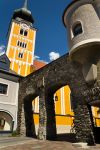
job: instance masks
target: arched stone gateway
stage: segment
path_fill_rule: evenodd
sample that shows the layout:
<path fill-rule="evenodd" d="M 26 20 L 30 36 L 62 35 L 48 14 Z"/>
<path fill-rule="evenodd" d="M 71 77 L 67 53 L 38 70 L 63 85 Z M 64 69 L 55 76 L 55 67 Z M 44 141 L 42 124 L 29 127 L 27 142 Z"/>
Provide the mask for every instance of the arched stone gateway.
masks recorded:
<path fill-rule="evenodd" d="M 19 94 L 18 109 L 18 132 L 22 135 L 33 136 L 35 135 L 34 124 L 32 121 L 32 107 L 31 102 L 35 97 L 39 96 L 39 123 L 38 138 L 43 140 L 44 139 L 53 139 L 57 136 L 56 135 L 55 116 L 54 107 L 53 95 L 56 90 L 65 85 L 69 85 L 70 86 L 73 98 L 73 109 L 75 116 L 75 123 L 76 137 L 78 141 L 82 142 L 86 142 L 89 144 L 94 144 L 95 142 L 94 138 L 93 129 L 92 119 L 90 111 L 90 105 L 99 98 L 99 93 L 100 89 L 99 87 L 99 83 L 96 83 L 92 85 L 87 85 L 82 73 L 82 65 L 78 63 L 69 61 L 69 56 L 68 54 L 63 56 L 42 68 L 26 77 L 25 78 L 20 80 Z M 99 77 L 99 63 L 98 65 L 98 79 Z M 24 115 L 24 110 L 25 112 L 25 118 Z"/>

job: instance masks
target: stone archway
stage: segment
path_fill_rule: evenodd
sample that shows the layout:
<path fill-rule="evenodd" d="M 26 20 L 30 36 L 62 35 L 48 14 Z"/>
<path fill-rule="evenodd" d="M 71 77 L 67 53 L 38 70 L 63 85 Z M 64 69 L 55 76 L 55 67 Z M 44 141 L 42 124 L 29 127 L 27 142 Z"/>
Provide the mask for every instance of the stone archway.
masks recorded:
<path fill-rule="evenodd" d="M 24 99 L 23 103 L 24 107 L 25 122 L 26 130 L 26 136 L 31 137 L 36 137 L 35 127 L 34 123 L 34 119 L 33 115 L 34 111 L 32 108 L 32 102 L 34 98 L 35 100 L 35 96 L 33 95 L 27 95 Z"/>
<path fill-rule="evenodd" d="M 25 124 L 23 124 L 21 119 L 19 119 L 23 117 L 21 115 L 22 109 L 23 99 L 29 95 L 39 95 L 39 127 L 38 138 L 41 139 L 45 139 L 49 138 L 50 139 L 56 137 L 56 132 L 54 122 L 54 113 L 52 96 L 52 92 L 57 90 L 59 88 L 67 84 L 70 86 L 72 92 L 73 98 L 73 106 L 75 117 L 75 127 L 77 140 L 83 142 L 88 142 L 89 144 L 93 144 L 94 142 L 93 130 L 88 107 L 88 102 L 90 98 L 87 93 L 88 93 L 90 87 L 88 87 L 84 79 L 82 72 L 82 66 L 79 64 L 75 62 L 70 62 L 69 59 L 68 55 L 64 55 L 64 56 L 49 64 L 43 68 L 31 74 L 25 78 L 21 80 L 19 90 L 19 112 L 18 117 L 19 125 L 18 127 L 19 133 L 24 132 L 25 132 L 22 128 L 23 125 L 25 129 Z M 52 122 L 48 121 L 49 119 L 47 118 L 51 118 Z M 52 113 L 52 116 L 49 115 Z M 51 99 L 51 101 L 47 100 Z"/>

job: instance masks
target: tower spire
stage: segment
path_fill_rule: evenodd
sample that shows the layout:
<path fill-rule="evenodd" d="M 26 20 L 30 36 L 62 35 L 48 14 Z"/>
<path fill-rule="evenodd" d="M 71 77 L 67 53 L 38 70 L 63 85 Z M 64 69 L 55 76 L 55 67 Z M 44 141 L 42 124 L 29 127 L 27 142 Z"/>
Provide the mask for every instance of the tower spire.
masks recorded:
<path fill-rule="evenodd" d="M 23 8 L 27 9 L 28 7 L 28 0 L 25 0 L 24 3 Z"/>

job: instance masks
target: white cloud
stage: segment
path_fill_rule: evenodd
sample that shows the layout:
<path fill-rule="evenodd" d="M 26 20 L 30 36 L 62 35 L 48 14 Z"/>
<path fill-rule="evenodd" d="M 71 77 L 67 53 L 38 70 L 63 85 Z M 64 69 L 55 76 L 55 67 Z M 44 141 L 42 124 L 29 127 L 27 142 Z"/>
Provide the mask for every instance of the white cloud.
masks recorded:
<path fill-rule="evenodd" d="M 50 62 L 51 61 L 55 60 L 60 57 L 60 54 L 56 52 L 50 52 L 49 55 Z"/>
<path fill-rule="evenodd" d="M 34 60 L 39 59 L 40 59 L 40 57 L 36 55 L 34 56 Z"/>
<path fill-rule="evenodd" d="M 2 45 L 0 47 L 0 53 L 5 52 L 5 47 L 6 46 Z"/>

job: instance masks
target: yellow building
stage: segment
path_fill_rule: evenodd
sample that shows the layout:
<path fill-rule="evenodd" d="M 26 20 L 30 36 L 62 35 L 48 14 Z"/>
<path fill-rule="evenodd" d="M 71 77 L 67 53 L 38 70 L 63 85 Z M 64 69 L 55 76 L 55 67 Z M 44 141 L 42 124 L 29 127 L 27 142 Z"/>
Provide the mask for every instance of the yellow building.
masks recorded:
<path fill-rule="evenodd" d="M 100 107 L 92 107 L 92 111 L 94 124 L 95 127 L 100 127 Z"/>
<path fill-rule="evenodd" d="M 34 20 L 33 20 L 31 12 L 27 9 L 27 0 L 26 0 L 24 5 L 23 8 L 14 11 L 14 12 L 9 29 L 8 36 L 8 42 L 7 49 L 6 53 L 11 62 L 11 64 L 10 68 L 17 73 L 22 76 L 26 76 L 32 72 L 37 68 L 33 67 L 33 61 L 35 44 L 36 34 L 36 29 L 34 28 L 33 27 Z M 70 97 L 71 93 L 70 89 L 68 85 L 64 86 L 66 87 L 63 87 L 57 91 L 56 92 L 54 96 L 55 110 L 56 122 L 57 128 L 57 132 L 59 133 L 70 132 L 71 128 L 71 127 L 73 124 L 74 114 L 71 105 L 71 99 Z M 37 128 L 38 128 L 39 120 L 39 99 L 38 97 L 33 101 L 34 119 L 36 127 Z M 98 108 L 92 108 L 94 117 L 98 117 L 97 114 Z M 95 121 L 98 126 L 100 126 L 100 122 L 97 118 L 96 121 Z"/>
<path fill-rule="evenodd" d="M 14 11 L 14 12 L 9 29 L 8 36 L 8 44 L 6 54 L 11 62 L 11 64 L 10 68 L 14 71 L 20 75 L 25 76 L 26 76 L 32 72 L 34 70 L 32 66 L 33 66 L 33 60 L 35 44 L 36 34 L 36 29 L 34 28 L 33 27 L 34 20 L 33 20 L 31 12 L 27 9 L 27 1 L 25 1 L 23 8 Z"/>

